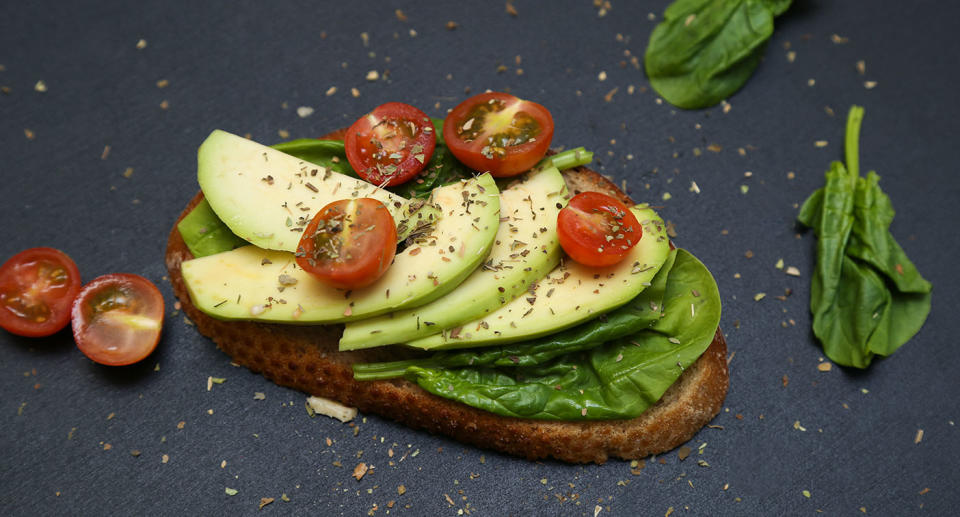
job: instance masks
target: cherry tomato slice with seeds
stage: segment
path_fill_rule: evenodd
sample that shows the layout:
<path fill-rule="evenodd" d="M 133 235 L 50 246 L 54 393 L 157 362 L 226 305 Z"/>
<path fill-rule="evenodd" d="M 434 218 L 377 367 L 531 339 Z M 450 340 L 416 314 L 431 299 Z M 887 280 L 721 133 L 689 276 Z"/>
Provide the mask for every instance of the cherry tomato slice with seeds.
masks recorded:
<path fill-rule="evenodd" d="M 38 247 L 25 250 L 15 255 L 0 267 L 0 326 L 13 334 L 29 337 L 49 336 L 64 328 L 70 320 L 70 307 L 81 288 L 81 279 L 77 266 L 69 256 L 54 248 Z"/>
<path fill-rule="evenodd" d="M 484 172 L 489 171 L 494 177 L 507 177 L 516 175 L 528 170 L 544 157 L 552 140 L 554 125 L 550 112 L 540 104 L 500 92 L 488 92 L 471 97 L 454 108 L 445 118 L 443 132 L 444 141 L 457 159 L 474 170 Z"/>
<path fill-rule="evenodd" d="M 72 326 L 75 342 L 82 353 L 95 362 L 111 366 L 129 365 L 144 359 L 153 352 L 160 338 L 164 314 L 164 300 L 156 285 L 139 275 L 122 273 L 101 275 L 83 287 L 72 306 Z"/>
<path fill-rule="evenodd" d="M 383 275 L 392 262 L 396 252 L 397 234 L 395 223 L 388 209 L 380 201 L 370 198 L 358 198 L 334 201 L 320 210 L 306 227 L 299 243 L 296 255 L 298 265 L 324 283 L 340 289 L 353 289 L 370 285 Z"/>
<path fill-rule="evenodd" d="M 558 215 L 558 237 L 562 248 L 574 261 L 592 267 L 601 267 L 615 264 L 624 259 L 631 249 L 642 238 L 642 227 L 634 215 L 623 203 L 608 195 L 596 192 L 584 192 L 573 197 Z"/>
<path fill-rule="evenodd" d="M 366 181 L 381 186 L 393 186 L 407 182 L 423 170 L 433 153 L 436 145 L 436 133 L 430 119 L 425 113 L 413 106 L 397 102 L 392 102 L 381 105 L 352 124 L 344 137 L 345 151 L 351 167 Z"/>

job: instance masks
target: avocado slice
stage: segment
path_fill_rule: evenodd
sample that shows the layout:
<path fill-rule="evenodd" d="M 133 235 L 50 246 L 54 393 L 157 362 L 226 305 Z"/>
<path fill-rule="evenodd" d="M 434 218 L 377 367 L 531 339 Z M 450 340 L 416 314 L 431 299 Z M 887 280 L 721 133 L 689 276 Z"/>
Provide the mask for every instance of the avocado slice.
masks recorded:
<path fill-rule="evenodd" d="M 643 204 L 631 208 L 643 228 L 643 235 L 624 260 L 614 265 L 602 268 L 587 267 L 570 260 L 564 262 L 522 295 L 488 315 L 443 332 L 407 342 L 409 346 L 428 350 L 499 345 L 531 339 L 568 328 L 617 308 L 631 300 L 647 287 L 666 259 L 669 253 L 669 241 L 663 221 L 653 210 Z"/>
<path fill-rule="evenodd" d="M 484 175 L 435 189 L 428 202 L 441 208 L 441 217 L 429 232 L 412 236 L 405 250 L 396 257 L 384 276 L 368 287 L 351 291 L 344 291 L 327 286 L 304 271 L 296 263 L 293 253 L 249 246 L 183 262 L 181 272 L 195 307 L 216 318 L 307 324 L 343 322 L 428 303 L 454 289 L 488 256 L 498 230 L 500 211 L 499 192 L 492 176 Z"/>
<path fill-rule="evenodd" d="M 234 234 L 261 248 L 295 252 L 303 229 L 315 213 L 332 201 L 354 197 L 369 197 L 382 201 L 397 221 L 401 219 L 400 210 L 406 199 L 364 181 L 338 173 L 236 135 L 220 130 L 214 130 L 198 150 L 198 181 L 207 201 L 212 209 Z"/>
<path fill-rule="evenodd" d="M 489 257 L 456 289 L 432 302 L 415 308 L 348 323 L 345 327 L 340 343 L 340 350 L 351 350 L 404 342 L 438 333 L 482 316 L 498 308 L 522 293 L 534 282 L 542 278 L 560 262 L 560 251 L 556 225 L 558 213 L 565 203 L 566 186 L 562 176 L 556 168 L 551 167 L 529 174 L 502 190 L 500 195 L 501 209 L 500 226 Z"/>

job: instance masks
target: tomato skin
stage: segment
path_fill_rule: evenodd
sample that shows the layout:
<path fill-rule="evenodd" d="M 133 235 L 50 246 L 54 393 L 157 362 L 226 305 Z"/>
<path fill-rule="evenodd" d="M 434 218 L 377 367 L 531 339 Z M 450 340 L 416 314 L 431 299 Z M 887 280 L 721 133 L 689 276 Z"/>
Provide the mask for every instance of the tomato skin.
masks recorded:
<path fill-rule="evenodd" d="M 392 262 L 396 251 L 397 233 L 394 221 L 389 211 L 380 201 L 370 198 L 336 200 L 319 211 L 305 228 L 297 249 L 296 260 L 299 266 L 326 284 L 342 289 L 354 289 L 370 285 L 383 275 Z"/>
<path fill-rule="evenodd" d="M 65 327 L 70 320 L 70 308 L 81 287 L 80 273 L 74 261 L 62 251 L 47 247 L 38 247 L 25 250 L 12 257 L 0 267 L 0 327 L 14 334 L 29 337 L 42 337 L 52 335 Z"/>
<path fill-rule="evenodd" d="M 499 92 L 487 92 L 469 98 L 454 108 L 445 118 L 443 132 L 444 141 L 457 159 L 474 170 L 483 172 L 488 171 L 495 177 L 507 177 L 517 175 L 530 169 L 545 156 L 553 136 L 554 126 L 552 116 L 546 108 L 535 102 L 520 99 L 510 94 Z"/>
<path fill-rule="evenodd" d="M 344 137 L 345 151 L 351 167 L 366 181 L 381 186 L 392 186 L 404 183 L 414 178 L 426 165 L 433 153 L 436 145 L 436 135 L 431 120 L 425 113 L 413 106 L 404 103 L 390 102 L 379 106 L 356 121 L 347 131 Z"/>
<path fill-rule="evenodd" d="M 147 357 L 155 350 L 161 334 L 164 312 L 164 300 L 156 285 L 139 275 L 122 273 L 99 276 L 83 287 L 73 304 L 72 311 L 72 327 L 75 341 L 79 350 L 90 359 L 103 365 L 118 366 L 133 364 Z"/>
<path fill-rule="evenodd" d="M 625 258 L 631 249 L 642 238 L 642 227 L 634 215 L 623 203 L 612 197 L 598 192 L 584 192 L 573 197 L 565 208 L 561 210 L 558 216 L 558 236 L 561 247 L 573 260 L 584 265 L 594 267 L 602 267 L 616 264 Z"/>

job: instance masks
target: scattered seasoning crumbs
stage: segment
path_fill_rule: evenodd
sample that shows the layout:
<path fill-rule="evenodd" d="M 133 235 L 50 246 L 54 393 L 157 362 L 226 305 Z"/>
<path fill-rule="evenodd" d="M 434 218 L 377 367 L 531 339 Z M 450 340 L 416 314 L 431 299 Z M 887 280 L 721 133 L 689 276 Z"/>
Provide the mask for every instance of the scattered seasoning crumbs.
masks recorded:
<path fill-rule="evenodd" d="M 24 128 L 24 133 L 25 137 L 29 140 L 33 140 L 35 137 L 35 132 L 30 129 Z"/>
<path fill-rule="evenodd" d="M 378 80 L 380 76 L 378 71 L 374 70 L 371 70 L 366 73 L 365 79 L 368 81 L 374 81 Z"/>
<path fill-rule="evenodd" d="M 169 80 L 165 79 L 161 79 L 156 82 L 156 86 L 161 89 L 167 87 L 169 84 Z"/>
<path fill-rule="evenodd" d="M 123 175 L 123 177 L 128 179 L 132 177 L 134 170 L 132 167 L 128 167 L 124 170 Z"/>
<path fill-rule="evenodd" d="M 828 141 L 824 140 L 819 140 L 814 142 L 815 147 L 820 148 L 826 147 L 828 145 Z"/>
<path fill-rule="evenodd" d="M 141 455 L 141 451 L 139 450 L 133 449 L 135 450 L 131 450 L 130 453 L 133 457 L 138 457 Z"/>
<path fill-rule="evenodd" d="M 144 39 L 139 39 L 136 44 L 136 49 L 141 50 L 147 47 L 147 41 Z"/>
<path fill-rule="evenodd" d="M 306 118 L 310 116 L 314 113 L 314 108 L 307 106 L 301 106 L 297 108 L 297 112 L 298 116 L 302 118 Z"/>
<path fill-rule="evenodd" d="M 800 277 L 800 272 L 798 268 L 794 266 L 790 266 L 786 268 L 785 272 L 787 275 Z"/>
<path fill-rule="evenodd" d="M 740 189 L 741 194 L 747 194 L 749 190 L 749 186 L 747 185 L 742 185 L 741 184 Z"/>
<path fill-rule="evenodd" d="M 915 437 L 914 442 L 915 444 L 919 444 L 922 440 L 924 433 L 923 429 L 918 429 Z"/>
<path fill-rule="evenodd" d="M 759 301 L 765 298 L 766 294 L 762 292 L 758 292 L 760 293 L 756 293 L 753 298 L 755 302 L 756 301 Z"/>
<path fill-rule="evenodd" d="M 255 400 L 265 400 L 266 397 L 264 392 L 255 392 L 253 398 Z"/>
<path fill-rule="evenodd" d="M 159 105 L 161 109 L 166 110 L 169 108 L 169 103 L 167 100 L 163 100 Z"/>
<path fill-rule="evenodd" d="M 40 92 L 42 93 L 47 92 L 47 87 L 46 83 L 42 80 L 38 80 L 35 85 L 34 87 L 35 91 Z"/>
<path fill-rule="evenodd" d="M 170 458 L 169 459 L 169 455 L 165 454 L 163 454 L 161 458 L 161 463 L 164 464 L 168 463 Z"/>
<path fill-rule="evenodd" d="M 800 424 L 799 420 L 798 420 L 794 422 L 793 427 L 796 430 L 798 430 L 805 433 L 806 429 Z"/>
<path fill-rule="evenodd" d="M 856 63 L 856 69 L 860 75 L 865 75 L 866 68 L 865 61 L 863 60 L 858 60 Z"/>
<path fill-rule="evenodd" d="M 361 462 L 355 468 L 352 475 L 357 481 L 360 481 L 366 474 L 369 470 L 368 464 Z"/>
<path fill-rule="evenodd" d="M 827 372 L 831 371 L 832 367 L 832 363 L 828 362 L 823 362 L 818 364 L 817 369 L 822 372 Z"/>
<path fill-rule="evenodd" d="M 690 454 L 693 450 L 688 446 L 683 446 L 678 449 L 677 455 L 678 453 L 678 458 L 682 461 L 686 459 Z"/>
<path fill-rule="evenodd" d="M 871 81 L 873 80 L 869 81 L 865 81 L 864 84 L 865 89 L 869 90 L 875 88 L 877 85 L 877 81 Z"/>
<path fill-rule="evenodd" d="M 337 87 L 335 86 L 331 86 L 326 90 L 325 94 L 326 96 L 330 96 L 334 95 L 337 91 Z"/>
<path fill-rule="evenodd" d="M 226 495 L 230 496 L 234 496 L 238 494 L 238 490 L 229 487 L 225 487 L 225 491 Z"/>
<path fill-rule="evenodd" d="M 811 494 L 809 490 L 803 490 L 802 492 L 803 496 L 809 499 L 810 497 L 811 499 Z"/>
<path fill-rule="evenodd" d="M 261 510 L 266 506 L 274 502 L 275 500 L 274 498 L 262 497 L 259 504 L 259 509 Z"/>

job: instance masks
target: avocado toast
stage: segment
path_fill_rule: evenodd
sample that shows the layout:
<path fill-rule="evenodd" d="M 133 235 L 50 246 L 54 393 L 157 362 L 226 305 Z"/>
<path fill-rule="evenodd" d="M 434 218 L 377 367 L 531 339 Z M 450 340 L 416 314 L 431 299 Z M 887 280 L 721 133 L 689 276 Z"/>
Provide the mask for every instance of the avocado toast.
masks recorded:
<path fill-rule="evenodd" d="M 609 456 L 634 459 L 668 450 L 686 441 L 718 412 L 727 390 L 726 345 L 718 328 L 714 333 L 705 352 L 685 367 L 678 364 L 679 378 L 661 395 L 657 393 L 649 408 L 637 417 L 594 420 L 529 418 L 498 414 L 431 393 L 423 388 L 430 379 L 397 377 L 381 380 L 356 380 L 353 366 L 370 363 L 395 364 L 399 361 L 418 362 L 430 357 L 419 349 L 392 345 L 343 352 L 338 345 L 344 330 L 342 324 L 296 325 L 214 318 L 197 308 L 189 295 L 182 264 L 194 258 L 176 227 L 169 236 L 166 260 L 174 290 L 187 314 L 200 330 L 238 363 L 260 373 L 276 383 L 353 406 L 366 413 L 378 414 L 416 428 L 447 435 L 460 441 L 532 459 L 550 457 L 571 462 L 604 462 Z M 568 192 L 600 191 L 632 204 L 629 198 L 607 179 L 583 166 L 562 171 Z M 186 206 L 181 219 L 204 200 L 201 192 Z"/>

